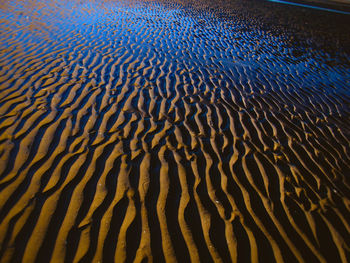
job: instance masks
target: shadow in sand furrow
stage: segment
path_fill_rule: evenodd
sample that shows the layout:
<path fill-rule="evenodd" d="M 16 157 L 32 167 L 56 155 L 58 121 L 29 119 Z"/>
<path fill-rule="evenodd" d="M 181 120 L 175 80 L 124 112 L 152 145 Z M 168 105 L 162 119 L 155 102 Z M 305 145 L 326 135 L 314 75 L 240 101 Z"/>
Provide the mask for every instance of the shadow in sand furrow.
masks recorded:
<path fill-rule="evenodd" d="M 66 210 L 67 211 L 69 206 L 72 201 L 72 198 L 74 189 L 74 185 L 78 184 L 80 179 L 84 174 L 81 168 L 76 177 L 62 188 L 58 198 L 57 205 L 54 210 L 53 214 L 47 228 L 45 237 L 42 242 L 41 246 L 38 252 L 36 259 L 37 261 L 44 260 L 51 257 L 53 254 L 55 243 L 60 230 L 63 226 L 65 218 L 60 215 L 64 214 Z M 73 163 L 73 159 L 69 161 Z"/>
<path fill-rule="evenodd" d="M 162 185 L 166 184 L 168 188 L 167 196 L 160 196 L 166 199 L 164 203 L 162 213 L 167 218 L 162 218 L 167 224 L 167 230 L 170 237 L 168 239 L 171 243 L 174 255 L 178 261 L 185 261 L 190 259 L 190 252 L 186 246 L 185 239 L 182 233 L 182 229 L 181 224 L 178 220 L 178 218 L 183 215 L 179 215 L 179 205 L 181 192 L 181 188 L 178 174 L 178 170 L 176 162 L 171 151 L 168 149 L 163 152 L 162 160 L 167 163 L 166 164 L 168 168 L 168 174 L 161 175 L 161 178 L 165 178 L 162 180 L 166 180 Z M 165 252 L 163 246 L 163 253 L 167 253 Z M 158 214 L 159 217 L 159 211 Z"/>
<path fill-rule="evenodd" d="M 38 215 L 43 206 L 43 205 L 48 198 L 48 196 L 43 195 L 39 194 L 31 200 L 30 201 L 27 206 L 31 207 L 33 203 L 34 204 L 34 208 L 30 210 L 29 209 L 30 214 L 25 216 L 27 216 L 28 217 L 24 224 L 13 241 L 13 247 L 14 245 L 17 249 L 13 252 L 22 253 L 23 255 L 25 248 L 26 250 L 26 244 L 33 236 L 28 235 L 29 233 L 33 233 L 33 229 L 38 226 L 37 222 L 38 218 Z M 14 261 L 18 258 L 16 253 L 15 256 L 12 255 Z M 40 243 L 36 245 L 36 250 L 40 248 L 37 246 L 41 244 Z M 49 218 L 45 218 L 46 221 Z"/>
<path fill-rule="evenodd" d="M 135 217 L 128 228 L 128 229 L 125 230 L 125 236 L 126 234 L 125 240 L 125 244 L 127 244 L 126 248 L 124 248 L 125 250 L 126 255 L 125 262 L 132 262 L 136 261 L 135 255 L 137 255 L 137 252 L 139 248 L 141 239 L 142 231 L 141 220 L 140 216 L 136 215 Z M 116 254 L 114 259 L 118 259 L 119 255 L 117 254 Z"/>
<path fill-rule="evenodd" d="M 270 211 L 267 210 L 268 214 L 273 217 L 270 218 L 274 218 L 274 214 L 275 214 L 274 212 Z M 310 253 L 312 251 L 306 251 L 301 249 L 300 250 L 300 246 L 299 249 L 302 253 L 302 254 L 306 253 Z M 284 227 L 284 230 L 285 228 L 287 232 L 289 232 L 288 230 L 293 228 L 288 227 Z M 266 218 L 269 218 L 269 216 L 267 215 L 265 216 L 259 217 L 264 219 Z M 279 221 L 274 221 L 277 222 L 289 222 L 287 221 L 277 220 Z M 313 253 L 315 251 L 314 247 L 310 248 L 313 249 Z M 307 234 L 307 231 L 303 232 L 303 233 Z M 269 227 L 269 229 L 274 229 L 271 227 Z M 309 243 L 307 243 L 304 245 L 309 245 Z M 304 250 L 304 246 L 301 246 L 301 248 L 303 248 Z M 302 235 L 303 240 L 305 240 L 303 236 Z M 258 190 L 258 192 L 260 195 L 261 197 L 261 195 Z M 280 232 L 281 232 L 280 228 L 279 231 Z M 265 199 L 263 198 L 262 198 L 260 199 Z M 276 204 L 276 202 L 273 203 Z M 301 224 L 300 224 L 298 225 L 303 225 Z M 279 226 L 277 225 L 276 225 L 277 227 Z M 307 240 L 307 237 L 306 238 Z M 299 246 L 299 243 L 298 244 Z"/>
<path fill-rule="evenodd" d="M 50 120 L 46 121 L 45 116 L 39 115 L 39 119 L 35 120 L 36 129 L 33 131 L 26 134 L 15 134 L 16 137 L 15 142 L 15 148 L 12 149 L 10 155 L 10 159 L 15 160 L 11 163 L 11 166 L 7 166 L 6 170 L 10 171 L 14 169 L 16 173 L 21 173 L 33 160 L 33 158 L 28 158 L 36 155 L 34 154 L 38 147 L 42 136 L 46 128 L 50 125 Z M 23 140 L 21 144 L 20 141 L 16 146 L 16 142 L 22 140 Z M 6 177 L 2 179 L 6 184 Z M 23 132 L 27 131 L 27 129 L 22 129 Z M 38 124 L 42 124 L 39 127 Z M 14 178 L 12 177 L 10 180 Z"/>
<path fill-rule="evenodd" d="M 109 150 L 105 148 L 103 153 L 97 161 L 97 168 L 94 172 L 94 175 L 86 185 L 84 191 L 84 200 L 82 203 L 76 218 L 76 228 L 68 234 L 67 239 L 72 241 L 71 255 L 75 254 L 77 248 L 79 237 L 82 238 L 84 228 L 88 228 L 90 237 L 89 240 L 88 248 L 82 256 L 81 254 L 81 261 L 86 262 L 90 262 L 96 260 L 96 256 L 101 256 L 102 250 L 102 244 L 98 242 L 101 231 L 108 232 L 108 230 L 103 229 L 110 226 L 106 225 L 102 225 L 103 221 L 101 220 L 115 198 L 116 188 L 116 180 L 115 175 L 118 170 L 114 167 L 108 173 L 106 176 L 105 186 L 107 192 L 101 204 L 97 208 L 94 204 L 96 208 L 90 218 L 87 217 L 93 203 L 95 195 L 90 195 L 94 188 L 102 186 L 101 185 L 99 176 L 102 174 L 102 168 L 101 161 L 102 163 L 107 155 L 108 157 L 107 151 L 111 154 L 113 149 L 113 145 L 109 145 Z M 108 243 L 104 243 L 105 247 L 109 245 Z M 99 254 L 95 253 L 99 250 Z M 112 256 L 109 260 L 113 260 Z M 116 163 L 117 159 L 113 162 Z M 84 222 L 88 222 L 85 225 Z M 69 253 L 67 250 L 67 256 Z M 97 258 L 100 260 L 103 258 Z"/>
<path fill-rule="evenodd" d="M 15 192 L 11 194 L 11 196 L 7 199 L 14 204 L 22 195 L 19 193 L 25 193 L 28 189 L 32 180 L 33 176 L 37 171 L 41 169 L 47 165 L 51 154 L 46 153 L 43 155 L 37 152 L 38 148 L 40 150 L 39 143 L 35 143 L 35 140 L 39 141 L 42 140 L 41 134 L 39 130 L 39 134 L 36 137 L 33 145 L 36 145 L 36 147 L 32 147 L 31 151 L 29 155 L 32 161 L 32 162 L 27 161 L 23 165 L 18 171 L 18 174 L 22 176 L 18 177 L 14 177 L 10 180 L 5 183 L 12 186 L 18 185 Z M 51 153 L 53 153 L 53 149 L 55 149 L 60 141 L 57 140 L 52 140 L 48 148 L 51 148 Z M 62 127 L 58 127 L 57 132 L 60 133 L 60 129 L 62 129 L 65 124 L 64 122 L 60 123 L 56 123 Z M 7 213 L 6 204 L 2 209 L 1 213 Z M 41 127 L 42 133 L 45 127 Z M 38 180 L 38 176 L 36 176 L 36 180 Z M 59 136 L 55 137 L 59 139 Z M 50 166 L 46 168 L 50 169 Z"/>
<path fill-rule="evenodd" d="M 124 218 L 122 215 L 125 215 L 128 204 L 127 198 L 125 196 L 113 209 L 111 217 L 111 222 L 113 222 L 113 224 L 111 224 L 103 246 L 103 260 L 106 261 L 110 261 L 115 259 L 115 254 L 116 246 L 118 239 L 120 229 Z"/>
<path fill-rule="evenodd" d="M 266 213 L 266 209 L 264 212 L 264 206 L 261 199 L 252 185 L 244 179 L 245 172 L 243 167 L 239 167 L 238 165 L 234 165 L 233 168 L 241 179 L 237 177 L 234 178 L 241 190 L 243 195 L 244 205 L 248 210 L 247 212 L 245 209 L 239 210 L 244 218 L 244 222 L 246 222 L 248 229 L 248 234 L 251 246 L 254 244 L 254 247 L 250 247 L 256 251 L 251 255 L 257 257 L 261 255 L 262 248 L 256 247 L 257 245 L 269 247 L 271 245 L 275 255 L 274 255 L 276 260 L 282 257 L 286 261 L 295 260 L 300 259 L 300 253 L 290 242 L 290 240 L 286 239 L 286 235 L 279 226 L 278 231 L 270 232 L 272 229 L 269 229 L 269 235 L 267 235 L 266 227 L 263 222 L 266 220 L 271 219 L 271 213 L 265 220 L 261 213 Z M 279 241 L 278 246 L 277 246 L 277 240 Z M 272 228 L 276 229 L 276 225 Z M 255 200 L 253 202 L 249 200 Z M 270 235 L 274 233 L 274 236 Z"/>
<path fill-rule="evenodd" d="M 192 178 L 194 179 L 187 183 L 189 187 L 189 192 L 190 200 L 184 212 L 185 214 L 185 219 L 191 227 L 191 233 L 192 231 L 194 241 L 197 246 L 200 258 L 203 261 L 205 257 L 202 258 L 202 255 L 206 255 L 211 256 L 212 260 L 219 260 L 220 257 L 215 247 L 213 246 L 209 231 L 211 226 L 211 220 L 213 219 L 208 217 L 198 197 L 195 187 L 199 180 L 198 175 L 193 173 L 192 168 L 189 163 L 187 166 L 186 163 L 182 161 L 186 158 L 186 156 L 183 151 L 178 151 L 179 157 L 181 158 L 180 161 L 184 167 L 181 169 L 186 169 L 188 175 L 187 177 L 187 181 Z M 224 229 L 222 222 L 218 221 L 216 226 L 219 228 Z M 199 238 L 206 242 L 201 245 Z M 214 218 L 218 216 L 216 212 L 213 215 Z M 196 224 L 194 221 L 201 222 L 201 224 Z M 222 249 L 226 249 L 223 246 Z M 201 235 L 198 234 L 201 233 Z"/>
<path fill-rule="evenodd" d="M 160 224 L 161 220 L 158 215 L 157 210 L 157 203 L 159 202 L 160 194 L 160 181 L 159 174 L 161 166 L 159 159 L 154 154 L 154 158 L 148 153 L 146 153 L 144 163 L 144 165 L 140 165 L 139 169 L 142 176 L 139 181 L 138 187 L 141 194 L 141 214 L 146 211 L 147 215 L 143 215 L 143 230 L 147 235 L 151 240 L 150 244 L 147 245 L 149 250 L 147 253 L 151 252 L 152 258 L 154 261 L 158 261 L 160 262 L 165 260 L 166 256 L 165 254 L 167 251 L 162 248 L 163 245 L 162 240 L 162 229 Z M 166 202 L 166 199 L 161 201 Z M 148 243 L 147 239 L 145 239 Z"/>

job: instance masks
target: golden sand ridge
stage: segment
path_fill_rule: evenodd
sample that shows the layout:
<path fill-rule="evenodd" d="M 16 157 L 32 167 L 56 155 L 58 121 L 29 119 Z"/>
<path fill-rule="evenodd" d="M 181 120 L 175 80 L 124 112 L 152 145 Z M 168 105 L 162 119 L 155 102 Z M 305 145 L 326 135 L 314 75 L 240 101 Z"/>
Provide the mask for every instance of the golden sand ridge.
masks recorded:
<path fill-rule="evenodd" d="M 287 7 L 263 1 L 128 1 L 2 0 L 0 8 L 0 262 L 350 262 L 350 62 L 348 16 L 294 7 Z"/>

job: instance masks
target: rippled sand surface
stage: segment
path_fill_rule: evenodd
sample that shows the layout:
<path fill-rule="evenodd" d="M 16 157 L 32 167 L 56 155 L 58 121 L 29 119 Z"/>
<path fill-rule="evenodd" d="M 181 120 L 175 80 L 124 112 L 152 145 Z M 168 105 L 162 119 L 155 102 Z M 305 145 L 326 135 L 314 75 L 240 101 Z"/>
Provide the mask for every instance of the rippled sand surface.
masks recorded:
<path fill-rule="evenodd" d="M 0 262 L 11 262 L 292 262 L 350 262 L 350 16 L 334 14 L 262 1 L 129 1 L 2 0 L 0 6 Z"/>

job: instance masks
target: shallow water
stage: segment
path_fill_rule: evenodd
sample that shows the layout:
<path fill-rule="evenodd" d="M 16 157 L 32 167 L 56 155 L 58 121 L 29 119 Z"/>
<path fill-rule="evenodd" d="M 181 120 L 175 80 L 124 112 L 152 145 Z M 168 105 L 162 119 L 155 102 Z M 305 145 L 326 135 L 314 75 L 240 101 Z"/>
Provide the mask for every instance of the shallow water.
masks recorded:
<path fill-rule="evenodd" d="M 147 261 L 258 262 L 346 262 L 350 260 L 348 241 L 350 237 L 350 191 L 349 186 L 350 164 L 350 38 L 350 16 L 262 1 L 220 1 L 208 3 L 203 1 L 17 1 L 1 1 L 0 10 L 0 257 L 3 262 L 45 262 L 76 261 L 99 262 Z"/>

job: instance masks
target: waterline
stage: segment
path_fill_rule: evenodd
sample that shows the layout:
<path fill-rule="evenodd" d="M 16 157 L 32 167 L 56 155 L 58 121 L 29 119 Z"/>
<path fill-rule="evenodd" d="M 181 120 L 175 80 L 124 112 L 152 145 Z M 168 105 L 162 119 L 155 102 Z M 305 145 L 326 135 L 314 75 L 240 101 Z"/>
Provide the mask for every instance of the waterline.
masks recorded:
<path fill-rule="evenodd" d="M 350 15 L 350 12 L 342 11 L 339 10 L 326 8 L 315 6 L 303 4 L 292 2 L 285 1 L 279 0 L 269 0 L 270 2 L 274 2 L 278 3 L 291 5 L 303 7 L 315 9 L 323 11 L 338 13 L 348 15 Z"/>

